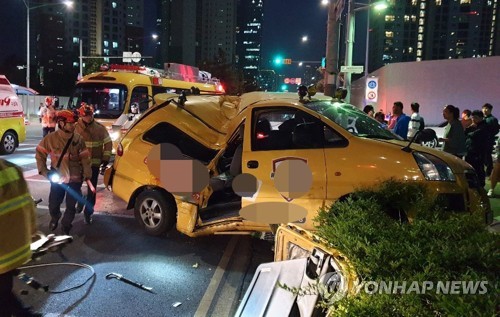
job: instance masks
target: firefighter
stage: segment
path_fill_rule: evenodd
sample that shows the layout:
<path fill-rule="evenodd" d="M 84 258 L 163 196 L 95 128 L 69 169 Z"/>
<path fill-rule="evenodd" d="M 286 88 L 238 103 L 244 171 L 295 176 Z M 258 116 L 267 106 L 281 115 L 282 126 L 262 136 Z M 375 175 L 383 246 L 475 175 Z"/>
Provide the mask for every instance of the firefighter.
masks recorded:
<path fill-rule="evenodd" d="M 94 188 L 96 188 L 100 171 L 105 169 L 109 162 L 112 148 L 112 142 L 109 134 L 106 128 L 101 124 L 94 120 L 94 112 L 92 106 L 82 102 L 81 106 L 78 110 L 80 117 L 76 125 L 75 132 L 82 136 L 90 153 L 92 174 L 91 181 Z M 96 200 L 96 193 L 90 190 L 87 190 L 84 215 L 85 224 L 91 224 Z M 83 204 L 79 203 L 77 207 L 77 212 L 81 212 L 83 209 Z"/>
<path fill-rule="evenodd" d="M 42 123 L 43 136 L 44 138 L 47 134 L 55 131 L 56 123 L 55 119 L 56 113 L 56 111 L 54 107 L 54 103 L 53 98 L 49 96 L 45 98 L 45 104 L 40 110 L 41 123 Z"/>
<path fill-rule="evenodd" d="M 37 316 L 28 309 L 24 308 L 22 304 L 12 291 L 13 285 L 13 278 L 16 274 L 14 270 L 31 259 L 31 250 L 30 245 L 32 241 L 32 237 L 36 231 L 36 224 L 35 207 L 21 169 L 17 166 L 0 158 L 0 316 Z"/>
<path fill-rule="evenodd" d="M 74 132 L 76 123 L 78 119 L 77 114 L 67 110 L 57 112 L 56 120 L 58 127 L 57 131 L 49 134 L 42 139 L 36 149 L 36 158 L 39 174 L 49 178 L 51 185 L 49 196 L 49 211 L 51 216 L 51 220 L 49 224 L 49 228 L 52 232 L 57 228 L 59 219 L 61 218 L 60 206 L 66 195 L 66 210 L 61 221 L 63 234 L 69 234 L 76 211 L 76 204 L 77 200 L 81 200 L 81 189 L 82 181 L 90 180 L 92 174 L 90 164 L 90 154 L 82 137 L 78 134 Z M 47 167 L 47 157 L 50 156 L 51 166 L 50 171 Z"/>

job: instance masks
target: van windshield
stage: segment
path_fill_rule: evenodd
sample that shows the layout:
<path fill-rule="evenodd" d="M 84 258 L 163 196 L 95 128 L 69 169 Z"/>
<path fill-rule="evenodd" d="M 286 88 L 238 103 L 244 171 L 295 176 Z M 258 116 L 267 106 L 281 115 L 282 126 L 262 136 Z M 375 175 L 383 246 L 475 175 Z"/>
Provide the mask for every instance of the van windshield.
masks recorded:
<path fill-rule="evenodd" d="M 82 83 L 77 85 L 75 90 L 68 102 L 68 109 L 76 109 L 80 107 L 81 102 L 84 102 L 94 107 L 94 117 L 99 119 L 117 119 L 124 111 L 127 94 L 127 89 L 125 85 L 104 83 L 103 84 L 97 83 Z"/>
<path fill-rule="evenodd" d="M 344 129 L 354 135 L 360 137 L 387 139 L 396 139 L 403 140 L 401 138 L 385 128 L 376 120 L 368 116 L 362 111 L 350 104 L 327 101 L 312 101 L 314 102 L 305 103 L 304 106 L 326 117 L 339 125 Z"/>

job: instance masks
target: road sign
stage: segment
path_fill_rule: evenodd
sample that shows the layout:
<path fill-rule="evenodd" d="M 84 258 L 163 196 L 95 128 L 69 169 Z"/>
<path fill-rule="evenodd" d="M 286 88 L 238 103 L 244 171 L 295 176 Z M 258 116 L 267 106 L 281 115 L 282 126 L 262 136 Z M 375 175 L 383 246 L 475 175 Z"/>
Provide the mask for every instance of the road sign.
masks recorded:
<path fill-rule="evenodd" d="M 341 72 L 348 73 L 363 73 L 364 69 L 364 67 L 362 66 L 341 66 Z"/>
<path fill-rule="evenodd" d="M 283 64 L 287 65 L 291 65 L 292 61 L 291 59 L 284 59 L 283 62 Z"/>
<path fill-rule="evenodd" d="M 365 94 L 365 100 L 368 102 L 377 102 L 378 98 L 378 77 L 371 77 L 366 80 Z"/>

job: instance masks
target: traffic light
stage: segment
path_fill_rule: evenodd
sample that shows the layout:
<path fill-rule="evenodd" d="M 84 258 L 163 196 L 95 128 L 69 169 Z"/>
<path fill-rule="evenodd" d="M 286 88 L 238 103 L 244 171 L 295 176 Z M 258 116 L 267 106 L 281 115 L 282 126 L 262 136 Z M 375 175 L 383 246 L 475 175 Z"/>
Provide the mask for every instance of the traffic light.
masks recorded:
<path fill-rule="evenodd" d="M 283 64 L 283 59 L 280 57 L 275 57 L 274 62 L 275 65 L 279 65 Z"/>
<path fill-rule="evenodd" d="M 282 84 L 281 87 L 281 91 L 288 91 L 288 85 L 284 84 Z"/>
<path fill-rule="evenodd" d="M 284 59 L 283 63 L 286 65 L 291 65 L 292 64 L 292 60 L 290 59 Z"/>

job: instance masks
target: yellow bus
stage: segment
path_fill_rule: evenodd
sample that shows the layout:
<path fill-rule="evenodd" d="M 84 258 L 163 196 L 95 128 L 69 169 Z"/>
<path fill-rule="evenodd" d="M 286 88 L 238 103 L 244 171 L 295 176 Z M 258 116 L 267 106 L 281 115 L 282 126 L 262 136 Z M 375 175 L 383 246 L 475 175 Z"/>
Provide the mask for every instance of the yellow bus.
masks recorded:
<path fill-rule="evenodd" d="M 218 79 L 208 77 L 206 72 L 201 72 L 195 67 L 182 65 L 182 73 L 174 73 L 168 70 L 164 71 L 136 65 L 129 65 L 105 64 L 101 67 L 101 71 L 87 75 L 77 82 L 75 89 L 68 102 L 67 109 L 77 109 L 83 101 L 93 106 L 95 119 L 107 128 L 113 142 L 113 153 L 121 137 L 143 112 L 153 105 L 153 96 L 159 93 L 180 93 L 185 90 L 195 94 L 225 94 L 224 89 Z"/>

